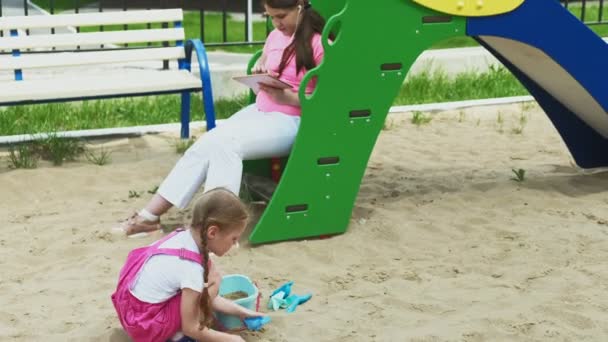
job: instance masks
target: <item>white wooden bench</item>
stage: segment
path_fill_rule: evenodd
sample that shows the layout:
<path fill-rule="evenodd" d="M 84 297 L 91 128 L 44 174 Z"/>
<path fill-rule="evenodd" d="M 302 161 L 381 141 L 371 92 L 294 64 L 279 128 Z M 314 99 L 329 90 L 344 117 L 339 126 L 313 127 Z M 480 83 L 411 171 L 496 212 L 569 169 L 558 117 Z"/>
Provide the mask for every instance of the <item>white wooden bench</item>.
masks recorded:
<path fill-rule="evenodd" d="M 108 98 L 181 93 L 181 134 L 183 138 L 189 137 L 190 107 L 190 92 L 202 91 L 208 129 L 215 127 L 215 117 L 209 68 L 205 48 L 199 39 L 186 40 L 182 25 L 183 15 L 181 8 L 161 10 L 147 10 L 49 15 L 0 17 L 0 30 L 5 32 L 0 39 L 0 106 Z M 99 32 L 77 32 L 74 27 L 98 27 L 102 25 L 119 25 L 120 30 L 106 30 Z M 191 60 L 193 49 L 198 59 L 199 75 L 191 72 Z M 123 25 L 146 24 L 143 29 L 123 29 Z M 68 28 L 67 32 L 52 34 L 51 29 Z M 161 46 L 147 45 L 156 42 L 170 42 Z M 46 29 L 47 33 L 39 34 L 40 29 Z M 132 45 L 125 49 L 124 44 Z"/>

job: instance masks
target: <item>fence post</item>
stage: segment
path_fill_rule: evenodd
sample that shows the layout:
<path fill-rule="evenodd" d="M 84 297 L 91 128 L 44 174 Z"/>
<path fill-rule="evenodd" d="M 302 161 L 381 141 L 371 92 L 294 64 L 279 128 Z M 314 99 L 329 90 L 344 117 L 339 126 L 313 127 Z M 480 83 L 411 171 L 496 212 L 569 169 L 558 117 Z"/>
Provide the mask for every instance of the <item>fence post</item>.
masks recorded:
<path fill-rule="evenodd" d="M 253 19 L 252 21 L 253 9 L 252 0 L 247 0 L 247 12 L 246 16 L 247 34 L 247 41 L 252 43 L 253 39 Z"/>

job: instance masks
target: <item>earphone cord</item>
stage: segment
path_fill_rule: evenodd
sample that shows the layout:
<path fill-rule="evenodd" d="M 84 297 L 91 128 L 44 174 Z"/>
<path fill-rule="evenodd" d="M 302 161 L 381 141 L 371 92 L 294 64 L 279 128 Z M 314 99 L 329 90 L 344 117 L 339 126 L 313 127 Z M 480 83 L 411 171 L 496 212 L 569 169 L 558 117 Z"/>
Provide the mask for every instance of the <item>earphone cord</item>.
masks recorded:
<path fill-rule="evenodd" d="M 298 5 L 298 11 L 296 24 L 294 32 L 294 37 L 296 32 L 299 26 L 300 19 L 300 15 L 302 11 L 302 7 L 305 10 L 309 9 L 311 6 L 310 2 L 306 1 L 304 1 L 304 5 Z"/>

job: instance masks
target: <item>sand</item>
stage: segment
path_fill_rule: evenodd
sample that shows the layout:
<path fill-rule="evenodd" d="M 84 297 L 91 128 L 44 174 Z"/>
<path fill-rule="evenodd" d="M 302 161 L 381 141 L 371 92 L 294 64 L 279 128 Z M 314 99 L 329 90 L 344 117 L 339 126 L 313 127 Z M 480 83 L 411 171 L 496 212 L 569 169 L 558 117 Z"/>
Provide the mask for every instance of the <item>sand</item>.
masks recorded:
<path fill-rule="evenodd" d="M 265 296 L 285 281 L 293 280 L 295 294 L 313 293 L 313 298 L 294 313 L 270 312 L 273 322 L 263 331 L 243 335 L 249 341 L 608 341 L 608 195 L 608 173 L 584 173 L 572 164 L 570 154 L 543 112 L 534 106 L 508 105 L 429 114 L 433 121 L 419 126 L 411 123 L 412 112 L 391 115 L 382 131 L 366 171 L 347 233 L 329 239 L 288 242 L 252 247 L 246 243 L 218 261 L 226 273 L 244 273 L 256 281 Z M 0 168 L 0 217 L 3 224 L 0 239 L 0 341 L 127 341 L 109 300 L 127 251 L 152 241 L 156 238 L 129 239 L 109 233 L 112 226 L 145 203 L 178 158 L 172 145 L 175 136 L 152 135 L 92 142 L 112 151 L 112 163 L 100 167 L 83 160 L 56 167 L 44 162 L 34 170 L 10 170 L 3 159 Z M 173 227 L 188 220 L 189 211 L 172 210 L 162 221 Z M 514 168 L 526 170 L 523 182 L 512 181 Z"/>

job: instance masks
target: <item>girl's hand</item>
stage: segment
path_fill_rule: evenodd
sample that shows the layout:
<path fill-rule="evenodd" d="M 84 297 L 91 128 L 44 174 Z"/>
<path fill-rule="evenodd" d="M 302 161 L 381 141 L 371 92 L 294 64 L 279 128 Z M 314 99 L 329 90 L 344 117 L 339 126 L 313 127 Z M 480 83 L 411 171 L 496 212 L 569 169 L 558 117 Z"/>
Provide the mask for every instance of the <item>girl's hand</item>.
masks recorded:
<path fill-rule="evenodd" d="M 242 320 L 243 319 L 251 317 L 261 317 L 266 316 L 266 314 L 261 312 L 257 312 L 249 309 L 243 308 L 239 314 L 239 316 Z"/>
<path fill-rule="evenodd" d="M 209 264 L 211 265 L 209 271 L 208 278 L 208 282 L 203 285 L 208 289 L 209 295 L 212 301 L 218 294 L 219 290 L 219 286 L 221 282 L 222 276 L 215 262 Z"/>
<path fill-rule="evenodd" d="M 291 88 L 281 89 L 269 86 L 259 82 L 260 90 L 266 92 L 271 99 L 277 103 L 295 106 L 299 106 L 300 104 L 299 98 L 297 93 L 292 90 Z"/>
<path fill-rule="evenodd" d="M 241 336 L 237 335 L 230 335 L 228 338 L 227 342 L 245 342 L 245 341 Z"/>

